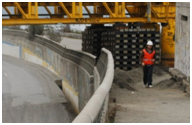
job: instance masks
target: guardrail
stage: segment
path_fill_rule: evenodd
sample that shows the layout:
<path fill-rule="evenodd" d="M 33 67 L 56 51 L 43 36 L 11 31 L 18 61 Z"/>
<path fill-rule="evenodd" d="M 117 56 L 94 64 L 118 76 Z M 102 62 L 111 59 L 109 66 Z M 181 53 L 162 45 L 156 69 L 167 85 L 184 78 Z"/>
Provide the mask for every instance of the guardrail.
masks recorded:
<path fill-rule="evenodd" d="M 18 46 L 22 49 L 22 53 L 20 50 L 20 58 L 29 61 L 39 64 L 47 68 L 51 71 L 57 75 L 62 78 L 62 82 L 63 90 L 67 98 L 72 104 L 76 113 L 79 113 L 73 122 L 105 122 L 108 103 L 108 94 L 112 84 L 113 79 L 114 67 L 112 54 L 107 50 L 103 48 L 100 57 L 96 61 L 96 57 L 86 52 L 78 51 L 71 50 L 61 46 L 57 43 L 49 39 L 39 36 L 35 37 L 34 41 L 30 41 L 28 38 L 28 33 L 23 31 L 7 30 L 3 30 L 3 41 L 9 42 Z"/>

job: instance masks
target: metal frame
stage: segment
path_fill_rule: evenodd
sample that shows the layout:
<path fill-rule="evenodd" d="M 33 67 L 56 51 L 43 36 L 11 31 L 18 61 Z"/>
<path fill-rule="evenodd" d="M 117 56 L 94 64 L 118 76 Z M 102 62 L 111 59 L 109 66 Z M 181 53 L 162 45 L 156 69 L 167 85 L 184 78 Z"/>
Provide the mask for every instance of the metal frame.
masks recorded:
<path fill-rule="evenodd" d="M 78 24 L 99 24 L 110 23 L 121 22 L 125 23 L 132 22 L 142 22 L 147 23 L 160 22 L 167 23 L 171 19 L 175 19 L 175 2 L 147 2 L 92 2 L 2 2 L 2 5 L 8 14 L 7 15 L 3 14 L 2 16 L 8 16 L 8 19 L 2 19 L 2 25 L 11 25 L 34 24 L 55 24 L 59 23 Z M 38 14 L 38 7 L 44 7 L 48 14 Z M 14 7 L 14 12 L 12 15 L 8 7 Z M 48 7 L 49 6 L 54 7 L 54 12 L 51 12 Z M 86 14 L 83 13 L 83 6 L 87 12 Z M 93 12 L 87 7 L 90 6 L 93 8 Z M 49 18 L 45 17 L 45 15 L 49 15 Z M 104 15 L 108 15 L 108 18 L 104 17 Z M 89 17 L 85 18 L 85 15 Z M 129 17 L 126 15 L 129 14 Z"/>

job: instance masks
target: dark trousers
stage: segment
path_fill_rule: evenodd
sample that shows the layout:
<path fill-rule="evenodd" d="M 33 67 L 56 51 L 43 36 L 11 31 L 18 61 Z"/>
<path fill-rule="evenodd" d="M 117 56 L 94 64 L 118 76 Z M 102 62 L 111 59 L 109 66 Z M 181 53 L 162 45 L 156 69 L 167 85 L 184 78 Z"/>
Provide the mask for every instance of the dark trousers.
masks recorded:
<path fill-rule="evenodd" d="M 154 65 L 145 65 L 143 68 L 143 81 L 145 85 L 148 83 L 148 85 L 152 85 L 152 77 L 153 69 Z"/>

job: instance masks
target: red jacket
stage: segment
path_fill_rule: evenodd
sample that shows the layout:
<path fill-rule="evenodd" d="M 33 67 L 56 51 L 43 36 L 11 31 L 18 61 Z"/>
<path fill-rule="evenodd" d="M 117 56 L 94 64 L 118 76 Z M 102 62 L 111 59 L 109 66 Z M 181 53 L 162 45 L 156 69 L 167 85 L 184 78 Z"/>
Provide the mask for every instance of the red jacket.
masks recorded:
<path fill-rule="evenodd" d="M 144 56 L 143 57 L 143 63 L 146 65 L 154 65 L 154 59 L 155 51 L 154 49 L 152 53 L 149 53 L 145 50 L 147 49 L 143 49 Z"/>

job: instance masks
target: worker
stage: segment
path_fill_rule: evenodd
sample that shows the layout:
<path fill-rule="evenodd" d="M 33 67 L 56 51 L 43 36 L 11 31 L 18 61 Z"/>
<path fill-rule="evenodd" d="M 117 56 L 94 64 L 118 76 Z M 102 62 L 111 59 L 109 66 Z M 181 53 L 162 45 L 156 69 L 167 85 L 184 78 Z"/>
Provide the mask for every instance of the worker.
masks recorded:
<path fill-rule="evenodd" d="M 143 67 L 143 79 L 144 87 L 148 88 L 149 86 L 149 88 L 153 87 L 152 84 L 152 77 L 153 69 L 155 62 L 155 53 L 156 53 L 153 46 L 153 43 L 150 39 L 147 43 L 146 47 L 142 50 L 142 52 L 140 56 L 140 61 Z"/>

